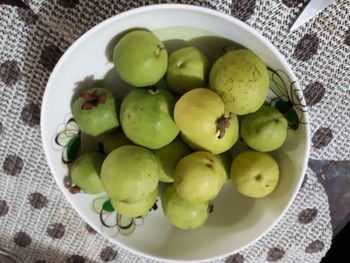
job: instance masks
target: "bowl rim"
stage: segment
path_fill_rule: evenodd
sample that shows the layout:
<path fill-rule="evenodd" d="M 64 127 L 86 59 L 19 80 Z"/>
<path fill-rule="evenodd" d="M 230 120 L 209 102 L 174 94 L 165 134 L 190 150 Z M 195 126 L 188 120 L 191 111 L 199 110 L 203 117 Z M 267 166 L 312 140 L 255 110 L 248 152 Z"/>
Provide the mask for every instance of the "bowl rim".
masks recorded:
<path fill-rule="evenodd" d="M 40 126 L 42 145 L 46 159 L 51 172 L 58 186 L 66 199 L 83 220 L 89 224 L 93 229 L 102 235 L 102 237 L 107 239 L 113 243 L 137 255 L 152 259 L 157 261 L 176 262 L 199 262 L 222 259 L 255 244 L 258 241 L 275 227 L 286 213 L 295 199 L 303 181 L 304 177 L 301 175 L 292 195 L 286 206 L 281 213 L 268 228 L 259 235 L 254 238 L 254 240 L 238 249 L 231 251 L 228 253 L 217 256 L 195 260 L 176 260 L 163 258 L 147 254 L 137 250 L 124 244 L 118 240 L 105 236 L 99 229 L 95 228 L 91 220 L 79 211 L 78 207 L 71 199 L 67 191 L 60 183 L 55 171 L 53 162 L 48 158 L 49 154 L 49 147 L 44 142 L 49 140 L 48 136 L 45 132 L 44 128 L 45 124 L 46 109 L 48 106 L 48 91 L 52 88 L 52 84 L 59 70 L 74 48 L 83 42 L 97 31 L 108 25 L 126 17 L 149 11 L 159 11 L 169 9 L 176 9 L 194 11 L 211 15 L 216 16 L 240 27 L 244 30 L 250 32 L 267 46 L 287 71 L 287 73 L 295 83 L 294 89 L 298 90 L 301 94 L 302 104 L 306 106 L 304 97 L 296 76 L 292 70 L 284 57 L 270 41 L 253 28 L 236 18 L 232 16 L 207 7 L 185 4 L 156 4 L 139 7 L 119 13 L 97 24 L 84 33 L 69 46 L 57 63 L 48 80 L 45 89 L 42 101 Z M 303 115 L 305 123 L 305 130 L 306 142 L 304 154 L 305 158 L 302 165 L 302 170 L 301 174 L 305 175 L 310 153 L 310 128 L 307 107 L 305 106 L 305 111 Z"/>

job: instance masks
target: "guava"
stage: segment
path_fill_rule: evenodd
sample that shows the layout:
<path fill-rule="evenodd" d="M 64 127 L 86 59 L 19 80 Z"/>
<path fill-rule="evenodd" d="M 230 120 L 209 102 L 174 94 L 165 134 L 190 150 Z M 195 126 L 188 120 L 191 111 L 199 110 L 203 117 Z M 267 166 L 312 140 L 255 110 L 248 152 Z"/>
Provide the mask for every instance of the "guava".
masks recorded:
<path fill-rule="evenodd" d="M 118 128 L 116 131 L 110 134 L 103 136 L 102 139 L 103 148 L 105 153 L 108 154 L 118 147 L 125 145 L 134 144 L 126 137 L 121 128 Z"/>
<path fill-rule="evenodd" d="M 127 217 L 132 218 L 144 215 L 153 206 L 156 201 L 157 196 L 158 192 L 158 188 L 156 187 L 152 193 L 144 199 L 138 202 L 134 203 L 129 203 L 117 201 L 112 199 L 111 202 L 112 205 L 118 213 L 122 215 Z"/>
<path fill-rule="evenodd" d="M 272 107 L 263 105 L 258 111 L 253 113 L 243 116 L 241 123 L 241 135 L 245 143 L 251 148 L 258 151 L 265 152 L 269 152 L 275 150 L 281 146 L 284 142 L 286 138 L 287 134 L 288 127 L 288 123 L 285 117 L 276 109 Z"/>
<path fill-rule="evenodd" d="M 107 157 L 103 163 L 101 173 L 101 178 L 103 186 L 110 198 L 110 199 L 126 203 L 135 203 L 145 199 L 151 194 L 158 185 L 159 177 L 159 165 L 153 153 L 150 151 L 142 147 L 133 145 L 125 145 L 113 150 Z"/>
<path fill-rule="evenodd" d="M 128 33 L 119 40 L 114 49 L 113 56 L 114 65 L 117 72 L 122 80 L 131 85 L 137 87 L 144 87 L 153 85 L 159 81 L 166 72 L 167 68 L 168 60 L 167 50 L 165 49 L 164 45 L 152 32 L 139 30 L 135 30 Z"/>
<path fill-rule="evenodd" d="M 176 94 L 181 95 L 188 91 L 193 89 L 207 86 L 208 77 L 209 73 L 209 64 L 208 60 L 202 52 L 198 49 L 194 47 L 187 47 L 174 51 L 169 57 L 168 68 L 166 74 L 166 81 L 168 88 Z"/>
<path fill-rule="evenodd" d="M 82 93 L 79 98 L 75 100 L 73 104 L 72 113 L 79 128 L 83 132 L 92 136 L 98 136 L 105 133 L 110 132 L 117 128 L 119 125 L 116 102 L 113 94 L 108 89 L 100 88 L 92 88 Z"/>
<path fill-rule="evenodd" d="M 211 90 L 203 88 L 198 88 L 190 91 L 181 96 L 181 98 L 176 102 L 174 110 L 174 119 L 182 134 L 182 138 L 188 143 L 191 148 L 195 150 L 203 150 L 218 154 L 226 151 L 232 147 L 237 140 L 239 133 L 237 116 L 231 113 L 227 113 L 225 110 L 225 106 L 221 98 L 216 93 Z"/>
<path fill-rule="evenodd" d="M 225 169 L 217 158 L 212 153 L 201 151 L 189 154 L 179 161 L 176 167 L 174 181 L 178 194 L 184 199 L 191 202 L 206 202 L 215 198 L 222 187 L 225 176 Z"/>
<path fill-rule="evenodd" d="M 279 178 L 279 168 L 277 162 L 267 153 L 258 152 L 253 150 L 249 150 L 241 153 L 233 160 L 231 167 L 231 178 L 239 192 L 244 195 L 250 197 L 258 198 L 266 196 L 272 192 L 277 185 Z"/>
<path fill-rule="evenodd" d="M 120 112 L 120 119 L 122 128 L 127 138 L 136 144 L 152 149 L 158 149 L 170 143 L 178 135 L 179 130 L 174 121 L 172 115 L 175 102 L 175 98 L 171 95 L 169 91 L 163 89 L 159 89 L 154 87 L 155 88 L 143 89 L 135 89 L 130 91 L 121 103 Z"/>
<path fill-rule="evenodd" d="M 178 137 L 167 145 L 161 148 L 154 151 L 154 153 L 158 160 L 160 165 L 160 181 L 165 182 L 173 182 L 174 175 L 176 166 L 181 159 L 187 155 L 191 153 L 191 152 L 187 145 L 182 141 L 180 137 Z"/>
<path fill-rule="evenodd" d="M 74 162 L 70 171 L 70 175 L 72 182 L 80 188 L 84 192 L 88 194 L 98 194 L 104 192 L 104 189 L 102 185 L 100 177 L 101 167 L 105 157 L 104 155 L 99 153 L 94 152 L 92 153 L 87 153 L 81 156 Z"/>
<path fill-rule="evenodd" d="M 230 179 L 230 170 L 232 162 L 232 157 L 231 155 L 228 151 L 217 155 L 216 156 L 216 157 L 223 167 L 225 171 L 225 176 L 223 180 L 223 182 L 224 184 L 228 182 Z"/>
<path fill-rule="evenodd" d="M 250 51 L 242 49 L 228 52 L 221 56 L 214 64 L 210 72 L 209 79 L 210 88 L 220 95 L 224 102 L 227 110 L 238 115 L 242 115 L 254 112 L 262 106 L 267 96 L 269 85 L 269 78 L 267 68 L 265 64 L 257 55 Z"/>
<path fill-rule="evenodd" d="M 178 228 L 186 230 L 193 229 L 197 228 L 205 223 L 208 217 L 209 213 L 209 202 L 197 203 L 190 202 L 184 199 L 178 194 L 174 185 L 172 184 L 167 186 L 162 195 L 161 198 L 162 207 L 164 214 L 171 223 Z"/>

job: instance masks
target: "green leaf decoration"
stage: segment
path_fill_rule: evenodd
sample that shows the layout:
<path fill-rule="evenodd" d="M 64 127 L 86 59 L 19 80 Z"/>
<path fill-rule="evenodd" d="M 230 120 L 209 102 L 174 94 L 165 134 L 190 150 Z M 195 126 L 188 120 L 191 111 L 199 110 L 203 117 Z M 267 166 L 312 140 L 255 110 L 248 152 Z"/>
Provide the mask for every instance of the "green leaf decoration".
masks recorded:
<path fill-rule="evenodd" d="M 278 100 L 276 101 L 271 105 L 274 107 L 280 112 L 283 114 L 287 113 L 288 112 L 292 109 L 292 107 L 289 103 L 282 100 Z"/>
<path fill-rule="evenodd" d="M 115 211 L 115 210 L 110 201 L 111 200 L 108 200 L 104 202 L 102 207 L 104 211 L 111 212 Z"/>
<path fill-rule="evenodd" d="M 67 158 L 68 161 L 72 161 L 75 157 L 79 151 L 81 144 L 81 140 L 80 136 L 75 136 L 77 137 L 72 138 L 67 144 L 66 148 Z"/>
<path fill-rule="evenodd" d="M 289 127 L 293 129 L 293 130 L 297 130 L 299 126 L 299 119 L 297 114 L 295 110 L 292 108 L 290 111 L 285 114 L 285 118 L 287 119 Z"/>

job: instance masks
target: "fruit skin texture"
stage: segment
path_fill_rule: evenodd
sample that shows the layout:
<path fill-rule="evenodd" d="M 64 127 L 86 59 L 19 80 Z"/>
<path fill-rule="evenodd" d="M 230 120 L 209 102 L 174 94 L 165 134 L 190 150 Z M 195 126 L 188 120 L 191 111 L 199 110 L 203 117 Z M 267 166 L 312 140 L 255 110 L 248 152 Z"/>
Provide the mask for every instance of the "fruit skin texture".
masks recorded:
<path fill-rule="evenodd" d="M 181 95 L 190 90 L 201 87 L 206 87 L 209 73 L 209 64 L 208 60 L 205 56 L 201 51 L 194 47 L 186 47 L 175 51 L 169 56 L 169 63 L 166 75 L 166 81 L 168 88 L 176 94 Z"/>
<path fill-rule="evenodd" d="M 112 205 L 118 213 L 124 216 L 131 218 L 141 216 L 148 212 L 151 207 L 153 206 L 156 201 L 158 192 L 158 188 L 156 187 L 155 189 L 149 196 L 142 200 L 138 202 L 134 203 L 130 203 L 120 202 L 112 199 L 111 202 Z"/>
<path fill-rule="evenodd" d="M 136 87 L 143 87 L 153 85 L 161 79 L 167 70 L 168 59 L 168 55 L 163 43 L 152 33 L 148 31 L 135 30 L 128 33 L 121 38 L 114 48 L 113 59 L 116 70 L 120 77 L 127 83 Z"/>
<path fill-rule="evenodd" d="M 182 134 L 182 138 L 188 143 L 191 148 L 195 150 L 203 150 L 218 154 L 226 151 L 232 147 L 237 140 L 239 135 L 238 122 L 237 116 L 234 116 L 232 120 L 229 121 L 230 127 L 225 129 L 225 134 L 223 138 L 219 139 L 219 132 L 217 129 L 217 122 L 223 115 L 228 116 L 225 112 L 225 107 L 223 101 L 216 93 L 211 90 L 202 88 L 197 88 L 186 93 L 176 102 L 174 110 L 174 119 Z"/>
<path fill-rule="evenodd" d="M 102 185 L 100 177 L 101 167 L 105 157 L 103 154 L 97 153 L 88 153 L 81 156 L 73 163 L 70 173 L 71 178 L 73 183 L 81 188 L 85 193 L 90 194 L 98 194 L 104 192 L 104 189 Z"/>
<path fill-rule="evenodd" d="M 102 138 L 103 148 L 105 153 L 108 154 L 117 148 L 124 145 L 127 145 L 134 144 L 126 137 L 121 128 L 114 132 L 114 133 L 106 135 Z"/>
<path fill-rule="evenodd" d="M 98 94 L 104 93 L 108 94 L 107 95 L 105 103 L 100 103 L 96 106 L 88 110 L 81 108 L 84 103 L 84 98 L 80 97 L 73 103 L 72 113 L 80 130 L 89 135 L 94 136 L 98 136 L 105 133 L 109 132 L 113 130 L 119 126 L 118 116 L 117 111 L 117 107 L 114 96 L 110 90 L 102 88 L 93 88 L 86 91 L 89 94 L 96 90 L 98 91 Z"/>
<path fill-rule="evenodd" d="M 242 115 L 254 112 L 262 106 L 267 96 L 269 85 L 269 80 L 267 68 L 263 61 L 251 51 L 242 49 L 228 52 L 219 58 L 214 64 L 211 70 L 209 78 L 210 88 L 214 90 L 223 100 L 228 111 L 232 112 L 238 115 Z"/>
<path fill-rule="evenodd" d="M 160 181 L 165 182 L 174 182 L 175 169 L 178 163 L 182 158 L 191 153 L 190 149 L 187 146 L 181 139 L 182 138 L 177 137 L 177 138 L 167 145 L 161 148 L 154 151 L 154 153 L 158 160 L 160 165 Z"/>
<path fill-rule="evenodd" d="M 277 162 L 268 154 L 250 150 L 241 153 L 236 157 L 232 163 L 231 168 L 231 177 L 237 189 L 240 193 L 249 197 L 259 198 L 266 196 L 272 192 L 275 188 L 278 182 L 279 178 L 279 168 Z"/>
<path fill-rule="evenodd" d="M 185 200 L 179 196 L 174 185 L 172 184 L 167 186 L 162 195 L 161 198 L 162 207 L 164 214 L 172 224 L 181 229 L 187 230 L 191 229 L 195 229 L 204 224 L 208 217 L 208 208 L 209 204 L 208 202 L 198 203 L 193 203 Z"/>
<path fill-rule="evenodd" d="M 175 173 L 174 182 L 178 194 L 184 199 L 191 202 L 206 202 L 215 198 L 222 187 L 225 176 L 225 171 L 223 166 L 213 154 L 201 151 L 192 153 L 181 159 L 176 168 Z"/>
<path fill-rule="evenodd" d="M 127 146 L 122 146 L 116 149 L 109 154 L 103 163 L 101 173 L 101 180 L 106 192 L 112 200 L 128 203 L 135 203 L 145 199 L 151 194 L 158 185 L 159 177 L 159 166 L 153 153 L 146 149 L 145 148 L 133 145 L 125 145 Z"/>
<path fill-rule="evenodd" d="M 173 110 L 175 102 L 175 98 L 166 90 L 162 89 L 154 89 L 156 90 L 150 89 L 135 89 L 129 92 L 122 102 L 120 109 L 120 119 L 122 128 L 127 138 L 136 144 L 152 149 L 158 149 L 170 143 L 178 135 L 179 131 L 172 117 Z"/>
<path fill-rule="evenodd" d="M 262 106 L 259 110 L 253 113 L 243 116 L 241 123 L 241 135 L 245 143 L 250 147 L 255 150 L 263 152 L 267 152 L 272 151 L 280 147 L 284 142 L 287 136 L 288 124 L 287 120 L 284 118 L 283 114 L 276 109 L 269 106 Z"/>

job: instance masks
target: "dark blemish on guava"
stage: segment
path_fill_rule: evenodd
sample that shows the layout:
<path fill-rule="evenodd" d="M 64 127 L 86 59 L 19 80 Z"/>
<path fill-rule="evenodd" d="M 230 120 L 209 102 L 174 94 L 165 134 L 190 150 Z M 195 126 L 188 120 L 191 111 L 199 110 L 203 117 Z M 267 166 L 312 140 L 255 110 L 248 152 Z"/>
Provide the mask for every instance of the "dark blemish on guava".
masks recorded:
<path fill-rule="evenodd" d="M 90 93 L 84 92 L 80 95 L 84 100 L 84 102 L 81 107 L 82 110 L 89 110 L 93 108 L 98 106 L 98 104 L 103 104 L 105 103 L 107 99 L 107 95 L 106 93 L 102 93 L 98 94 L 98 90 L 94 90 L 94 91 Z"/>
<path fill-rule="evenodd" d="M 261 178 L 261 175 L 259 174 L 255 176 L 255 178 L 258 182 Z"/>

